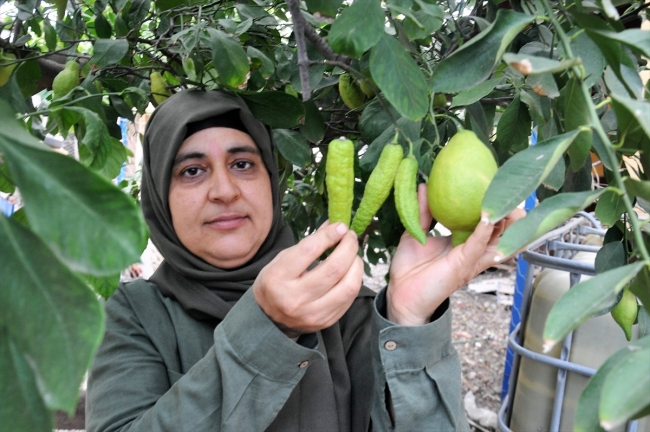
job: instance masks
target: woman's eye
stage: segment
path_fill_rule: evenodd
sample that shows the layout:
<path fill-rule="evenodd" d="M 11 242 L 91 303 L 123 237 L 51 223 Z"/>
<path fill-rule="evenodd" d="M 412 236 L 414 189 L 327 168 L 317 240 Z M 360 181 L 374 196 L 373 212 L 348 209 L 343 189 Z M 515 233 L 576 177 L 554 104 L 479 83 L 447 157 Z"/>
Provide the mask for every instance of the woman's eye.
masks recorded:
<path fill-rule="evenodd" d="M 200 168 L 196 167 L 191 167 L 182 171 L 181 175 L 184 176 L 188 177 L 192 177 L 197 175 L 202 171 Z"/>
<path fill-rule="evenodd" d="M 244 170 L 252 167 L 254 165 L 249 161 L 238 161 L 233 164 L 233 167 L 239 170 Z"/>

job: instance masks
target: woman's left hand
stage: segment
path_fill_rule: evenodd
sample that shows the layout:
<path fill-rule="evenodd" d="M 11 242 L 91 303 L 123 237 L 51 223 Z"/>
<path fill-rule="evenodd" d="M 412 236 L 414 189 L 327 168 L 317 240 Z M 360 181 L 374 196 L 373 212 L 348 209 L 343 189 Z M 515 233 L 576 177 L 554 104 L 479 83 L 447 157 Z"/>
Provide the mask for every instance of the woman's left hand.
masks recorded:
<path fill-rule="evenodd" d="M 402 325 L 422 325 L 427 323 L 437 308 L 455 291 L 463 286 L 477 275 L 495 263 L 496 247 L 503 231 L 516 220 L 524 216 L 526 211 L 517 208 L 496 224 L 490 224 L 485 220 L 481 220 L 472 234 L 465 243 L 452 248 L 451 237 L 428 237 L 426 245 L 422 245 L 407 232 L 403 234 L 392 261 L 390 272 L 390 280 L 387 292 L 387 318 L 394 323 Z M 418 199 L 420 206 L 420 222 L 423 229 L 427 230 L 433 218 L 428 207 L 426 185 L 421 183 L 418 190 Z"/>

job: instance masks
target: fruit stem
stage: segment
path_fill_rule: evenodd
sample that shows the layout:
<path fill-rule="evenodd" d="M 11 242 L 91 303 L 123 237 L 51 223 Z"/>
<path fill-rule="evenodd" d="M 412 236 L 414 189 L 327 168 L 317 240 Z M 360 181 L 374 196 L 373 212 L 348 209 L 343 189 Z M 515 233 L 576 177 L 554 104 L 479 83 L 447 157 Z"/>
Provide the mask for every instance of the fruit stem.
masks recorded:
<path fill-rule="evenodd" d="M 619 163 L 612 144 L 602 126 L 589 91 L 581 77 L 583 72 L 578 67 L 573 66 L 573 73 L 579 78 L 580 86 L 583 96 L 588 102 L 587 106 L 589 111 L 591 126 L 603 143 L 606 150 L 606 155 L 600 155 L 607 157 L 612 167 L 617 167 Z M 645 246 L 637 215 L 633 208 L 632 203 L 624 185 L 621 175 L 617 169 L 613 169 L 612 172 L 616 185 L 621 192 L 624 204 L 629 217 L 630 224 L 632 227 L 638 252 L 646 263 L 650 263 L 650 256 Z M 565 51 L 566 56 L 571 59 L 575 58 L 572 52 L 569 39 L 558 21 L 548 0 L 540 0 L 546 10 L 552 24 L 556 31 Z"/>

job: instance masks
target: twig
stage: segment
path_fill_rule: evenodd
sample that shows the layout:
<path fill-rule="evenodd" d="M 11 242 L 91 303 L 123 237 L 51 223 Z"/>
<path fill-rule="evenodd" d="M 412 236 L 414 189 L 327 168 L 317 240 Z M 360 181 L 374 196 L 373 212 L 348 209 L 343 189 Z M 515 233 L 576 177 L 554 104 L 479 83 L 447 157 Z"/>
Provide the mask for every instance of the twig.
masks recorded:
<path fill-rule="evenodd" d="M 298 59 L 298 64 L 301 86 L 302 99 L 304 103 L 311 98 L 311 92 L 309 78 L 309 72 L 310 62 L 306 50 L 306 46 L 304 38 L 305 34 L 305 23 L 297 0 L 286 0 L 290 10 L 294 27 L 294 34 L 296 42 Z"/>

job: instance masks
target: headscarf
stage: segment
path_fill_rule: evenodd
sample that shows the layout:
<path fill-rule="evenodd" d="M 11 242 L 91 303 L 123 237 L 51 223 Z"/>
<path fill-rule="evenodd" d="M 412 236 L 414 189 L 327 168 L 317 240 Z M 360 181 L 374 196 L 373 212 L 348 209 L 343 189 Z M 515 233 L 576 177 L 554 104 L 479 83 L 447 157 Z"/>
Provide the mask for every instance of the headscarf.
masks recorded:
<path fill-rule="evenodd" d="M 292 232 L 282 219 L 279 189 L 279 175 L 274 153 L 274 144 L 268 129 L 254 117 L 243 100 L 237 96 L 220 91 L 185 90 L 176 94 L 157 107 L 147 124 L 143 144 L 143 161 L 141 199 L 144 216 L 149 226 L 151 239 L 165 259 L 150 279 L 156 284 L 164 295 L 175 298 L 191 316 L 197 319 L 222 320 L 230 309 L 251 285 L 262 268 L 266 265 L 282 250 L 294 244 Z M 173 161 L 182 143 L 188 135 L 188 124 L 191 133 L 204 127 L 209 127 L 214 118 L 221 116 L 221 121 L 234 113 L 239 117 L 232 127 L 241 130 L 242 126 L 259 148 L 263 162 L 270 176 L 273 198 L 273 220 L 269 234 L 254 257 L 247 263 L 235 269 L 221 269 L 210 264 L 190 252 L 180 241 L 174 230 L 168 200 Z"/>

